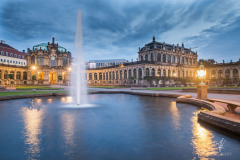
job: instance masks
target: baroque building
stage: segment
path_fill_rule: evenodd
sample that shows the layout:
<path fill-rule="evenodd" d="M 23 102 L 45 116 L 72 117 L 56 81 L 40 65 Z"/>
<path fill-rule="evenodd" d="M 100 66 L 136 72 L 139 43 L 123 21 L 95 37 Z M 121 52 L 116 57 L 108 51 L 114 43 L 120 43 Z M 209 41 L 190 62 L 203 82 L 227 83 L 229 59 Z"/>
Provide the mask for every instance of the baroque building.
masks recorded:
<path fill-rule="evenodd" d="M 225 63 L 223 59 L 223 63 L 217 63 L 206 67 L 207 72 L 206 75 L 206 80 L 207 84 L 217 86 L 240 86 L 240 58 L 237 62 L 233 62 Z"/>
<path fill-rule="evenodd" d="M 195 77 L 197 68 L 197 54 L 190 49 L 184 47 L 184 43 L 182 46 L 176 45 L 177 46 L 164 43 L 157 42 L 153 36 L 152 41 L 141 48 L 139 48 L 138 55 L 138 62 L 131 62 L 109 67 L 105 67 L 87 70 L 87 81 L 89 85 L 151 85 L 155 86 L 160 85 L 175 85 L 178 79 L 183 78 L 191 78 Z"/>
<path fill-rule="evenodd" d="M 52 38 L 52 43 L 48 42 L 49 43 L 42 43 L 38 45 L 33 46 L 33 50 L 28 49 L 27 53 L 17 53 L 21 56 L 14 57 L 19 59 L 14 62 L 20 62 L 20 60 L 24 60 L 26 64 L 22 65 L 12 64 L 9 63 L 5 64 L 5 63 L 0 65 L 0 79 L 1 79 L 0 83 L 4 85 L 10 84 L 21 85 L 25 84 L 26 85 L 38 84 L 39 85 L 50 85 L 59 84 L 68 85 L 69 83 L 70 75 L 71 53 L 64 48 L 65 47 L 60 46 L 56 43 L 54 38 Z M 14 78 L 12 79 L 9 78 L 8 74 L 12 74 Z M 3 51 L 3 54 L 6 54 L 6 51 Z M 7 48 L 11 49 L 10 47 Z"/>

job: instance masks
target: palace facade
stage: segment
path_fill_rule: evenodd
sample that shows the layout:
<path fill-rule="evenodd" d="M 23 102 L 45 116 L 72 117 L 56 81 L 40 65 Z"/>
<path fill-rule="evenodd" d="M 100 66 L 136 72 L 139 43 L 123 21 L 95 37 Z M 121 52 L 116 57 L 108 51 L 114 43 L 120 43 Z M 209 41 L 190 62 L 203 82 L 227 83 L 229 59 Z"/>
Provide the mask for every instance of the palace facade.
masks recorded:
<path fill-rule="evenodd" d="M 87 69 L 87 79 L 88 85 L 151 85 L 155 86 L 164 85 L 175 85 L 179 79 L 184 78 L 195 78 L 197 67 L 197 62 L 198 54 L 190 49 L 184 47 L 184 43 L 181 46 L 177 45 L 172 45 L 155 41 L 155 37 L 153 37 L 152 41 L 141 48 L 139 48 L 138 55 L 138 62 L 131 62 L 109 67 L 105 67 L 94 69 Z"/>
<path fill-rule="evenodd" d="M 206 81 L 209 85 L 218 86 L 240 86 L 240 59 L 236 62 L 225 63 L 223 60 L 223 63 L 219 63 L 211 65 L 206 67 L 207 72 L 206 75 Z"/>
<path fill-rule="evenodd" d="M 2 63 L 0 66 L 0 81 L 1 85 L 15 84 L 16 85 L 24 85 L 22 84 L 29 85 L 35 84 L 42 85 L 50 85 L 59 84 L 68 85 L 70 78 L 70 71 L 71 53 L 67 51 L 64 47 L 58 45 L 58 43 L 55 43 L 54 37 L 51 44 L 50 42 L 46 43 L 42 43 L 38 45 L 33 46 L 33 50 L 28 49 L 27 53 L 22 54 L 20 57 L 16 56 L 14 62 L 19 62 L 23 59 L 25 60 L 25 64 L 19 65 L 15 65 L 8 63 Z M 6 55 L 13 47 L 5 44 L 0 46 L 5 46 L 4 50 L 0 48 L 1 52 L 6 58 Z M 13 78 L 10 78 L 9 74 L 11 74 Z"/>

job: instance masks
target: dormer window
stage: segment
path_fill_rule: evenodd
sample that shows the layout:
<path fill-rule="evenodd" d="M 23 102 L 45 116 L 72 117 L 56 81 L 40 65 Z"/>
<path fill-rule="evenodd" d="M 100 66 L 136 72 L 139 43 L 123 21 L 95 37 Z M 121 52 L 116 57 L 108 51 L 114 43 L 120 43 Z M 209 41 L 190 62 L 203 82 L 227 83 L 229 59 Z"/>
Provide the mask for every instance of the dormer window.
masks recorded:
<path fill-rule="evenodd" d="M 4 53 L 5 52 L 1 51 L 1 55 L 4 55 Z"/>
<path fill-rule="evenodd" d="M 17 54 L 14 54 L 14 57 L 17 58 Z"/>
<path fill-rule="evenodd" d="M 18 58 L 21 58 L 21 55 L 18 55 Z"/>
<path fill-rule="evenodd" d="M 10 53 L 10 57 L 14 56 L 12 55 L 14 54 Z"/>

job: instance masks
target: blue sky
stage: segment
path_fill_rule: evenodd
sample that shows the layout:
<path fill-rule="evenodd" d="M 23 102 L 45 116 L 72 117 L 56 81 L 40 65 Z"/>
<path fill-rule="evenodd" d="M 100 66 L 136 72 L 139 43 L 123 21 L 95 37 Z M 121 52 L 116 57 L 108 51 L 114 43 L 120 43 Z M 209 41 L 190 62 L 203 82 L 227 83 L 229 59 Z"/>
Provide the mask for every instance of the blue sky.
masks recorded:
<path fill-rule="evenodd" d="M 122 58 L 130 60 L 132 59 L 136 60 L 138 48 L 151 41 L 154 34 L 157 41 L 175 44 L 184 42 L 185 47 L 191 47 L 198 52 L 199 58 L 213 58 L 219 62 L 223 60 L 228 61 L 232 60 L 237 61 L 240 56 L 239 46 L 240 38 L 240 0 L 183 0 L 179 1 L 175 0 L 169 0 L 165 1 L 157 0 L 148 1 L 144 0 L 56 0 L 1 0 L 0 7 L 0 39 L 5 39 L 7 43 L 20 50 L 31 48 L 33 45 L 50 41 L 53 36 L 55 37 L 57 42 L 71 51 L 73 51 L 77 12 L 80 7 L 82 12 L 84 51 L 87 60 L 94 59 L 103 59 Z"/>

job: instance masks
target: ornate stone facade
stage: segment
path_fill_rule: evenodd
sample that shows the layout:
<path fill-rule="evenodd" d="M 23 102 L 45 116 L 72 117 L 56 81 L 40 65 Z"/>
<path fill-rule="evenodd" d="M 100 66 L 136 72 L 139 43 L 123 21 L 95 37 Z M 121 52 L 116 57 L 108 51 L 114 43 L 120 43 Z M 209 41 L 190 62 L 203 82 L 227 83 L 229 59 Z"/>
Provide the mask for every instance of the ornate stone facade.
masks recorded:
<path fill-rule="evenodd" d="M 32 51 L 29 48 L 26 57 L 27 64 L 28 65 L 24 66 L 0 65 L 0 74 L 1 84 L 5 85 L 10 84 L 22 85 L 24 84 L 33 85 L 31 84 L 46 85 L 50 85 L 59 84 L 68 85 L 70 77 L 70 70 L 69 72 L 71 57 L 71 53 L 64 48 L 55 43 L 53 38 L 51 43 L 44 43 L 34 46 Z M 9 79 L 8 74 L 13 74 L 15 78 Z M 32 77 L 36 77 L 36 81 L 35 78 Z"/>
<path fill-rule="evenodd" d="M 155 41 L 155 37 L 153 37 L 153 41 L 147 44 L 143 47 L 139 48 L 138 55 L 139 58 L 137 62 L 128 63 L 111 67 L 105 67 L 98 69 L 87 69 L 87 80 L 89 85 L 154 85 L 152 86 L 161 85 L 173 85 L 176 83 L 176 79 L 181 78 L 186 78 L 195 77 L 196 73 L 197 65 L 197 54 L 189 49 L 185 48 L 183 43 L 181 47 L 158 42 Z"/>
<path fill-rule="evenodd" d="M 240 59 L 236 62 L 224 63 L 213 64 L 213 65 L 206 67 L 207 72 L 206 75 L 206 82 L 210 85 L 220 86 L 229 85 L 240 85 Z"/>

